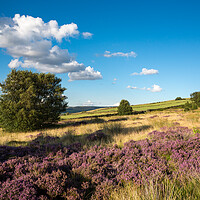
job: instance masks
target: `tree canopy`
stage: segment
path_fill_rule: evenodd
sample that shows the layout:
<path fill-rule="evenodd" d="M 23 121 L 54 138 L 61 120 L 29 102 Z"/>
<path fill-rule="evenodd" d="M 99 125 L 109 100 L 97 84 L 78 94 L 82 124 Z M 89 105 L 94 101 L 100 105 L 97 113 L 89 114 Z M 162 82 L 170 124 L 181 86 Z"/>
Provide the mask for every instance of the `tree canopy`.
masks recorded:
<path fill-rule="evenodd" d="M 121 100 L 120 105 L 118 107 L 118 114 L 121 115 L 128 115 L 132 114 L 132 107 L 131 107 L 129 102 L 126 100 Z"/>
<path fill-rule="evenodd" d="M 200 92 L 195 92 L 191 94 L 190 93 L 191 99 L 194 103 L 196 103 L 197 106 L 200 107 Z"/>
<path fill-rule="evenodd" d="M 54 74 L 34 73 L 30 71 L 16 70 L 14 68 L 3 83 L 0 83 L 1 90 L 0 101 L 0 124 L 3 129 L 7 131 L 30 131 L 38 129 L 44 126 L 44 125 L 59 121 L 60 113 L 66 111 L 67 104 L 65 101 L 66 97 L 62 94 L 67 88 L 62 88 L 60 83 L 61 79 L 56 77 Z"/>

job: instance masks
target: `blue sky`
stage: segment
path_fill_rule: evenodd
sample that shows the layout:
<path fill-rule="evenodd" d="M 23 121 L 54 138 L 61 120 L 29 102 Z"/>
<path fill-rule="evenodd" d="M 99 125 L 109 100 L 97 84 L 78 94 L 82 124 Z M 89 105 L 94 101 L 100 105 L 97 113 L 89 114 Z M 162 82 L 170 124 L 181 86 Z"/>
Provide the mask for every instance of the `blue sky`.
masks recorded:
<path fill-rule="evenodd" d="M 200 1 L 172 0 L 164 1 L 134 0 L 112 1 L 98 0 L 32 1 L 0 1 L 0 62 L 0 81 L 4 80 L 12 68 L 31 70 L 35 72 L 52 72 L 62 79 L 62 85 L 68 89 L 65 93 L 68 98 L 69 106 L 82 105 L 114 105 L 122 99 L 126 99 L 132 104 L 146 103 L 174 99 L 178 96 L 189 97 L 190 93 L 200 90 L 200 81 L 199 77 L 200 71 Z M 57 26 L 53 23 L 48 23 L 52 20 L 56 20 Z M 5 29 L 5 25 L 10 28 Z"/>

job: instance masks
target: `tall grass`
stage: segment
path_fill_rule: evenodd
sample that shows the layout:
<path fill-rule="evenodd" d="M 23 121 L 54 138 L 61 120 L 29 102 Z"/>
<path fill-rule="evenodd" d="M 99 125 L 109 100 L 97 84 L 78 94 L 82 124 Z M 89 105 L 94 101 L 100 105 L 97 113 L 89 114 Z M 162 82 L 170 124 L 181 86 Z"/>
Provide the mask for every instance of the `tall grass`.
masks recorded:
<path fill-rule="evenodd" d="M 102 127 L 103 132 L 104 132 L 109 135 L 117 135 L 123 133 L 124 127 L 121 123 L 104 123 Z"/>
<path fill-rule="evenodd" d="M 117 189 L 111 193 L 109 200 L 199 200 L 200 198 L 200 178 L 198 177 L 191 177 L 186 180 L 181 180 L 177 178 L 171 179 L 170 180 L 167 176 L 161 183 L 156 181 L 156 182 L 151 181 L 143 185 L 138 187 L 130 183 L 125 184 L 125 186 Z"/>

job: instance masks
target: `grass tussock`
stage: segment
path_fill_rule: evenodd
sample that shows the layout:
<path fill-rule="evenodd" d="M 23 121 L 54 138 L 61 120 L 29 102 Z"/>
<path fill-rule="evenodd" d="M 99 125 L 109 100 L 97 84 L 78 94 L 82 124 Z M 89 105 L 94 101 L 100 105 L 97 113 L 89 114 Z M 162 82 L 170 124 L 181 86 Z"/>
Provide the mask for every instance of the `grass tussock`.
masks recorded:
<path fill-rule="evenodd" d="M 200 198 L 200 178 L 198 177 L 192 177 L 185 180 L 180 181 L 178 178 L 171 179 L 170 179 L 166 176 L 162 182 L 154 181 L 150 180 L 147 184 L 147 182 L 141 186 L 137 187 L 137 186 L 130 182 L 125 184 L 124 186 L 113 191 L 111 193 L 109 200 L 199 200 Z"/>

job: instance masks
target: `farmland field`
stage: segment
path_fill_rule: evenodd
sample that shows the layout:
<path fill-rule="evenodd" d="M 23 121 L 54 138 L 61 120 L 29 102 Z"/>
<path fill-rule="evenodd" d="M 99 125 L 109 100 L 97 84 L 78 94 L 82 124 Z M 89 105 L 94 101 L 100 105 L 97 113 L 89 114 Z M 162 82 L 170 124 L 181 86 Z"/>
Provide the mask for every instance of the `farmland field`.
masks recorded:
<path fill-rule="evenodd" d="M 185 112 L 180 108 L 171 108 L 171 109 L 148 112 L 135 115 L 119 116 L 115 115 L 111 116 L 93 117 L 94 113 L 112 113 L 114 108 L 110 109 L 102 109 L 94 111 L 86 112 L 91 117 L 83 118 L 79 118 L 81 114 L 74 114 L 76 119 L 66 119 L 62 120 L 53 127 L 38 131 L 23 133 L 10 133 L 0 132 L 0 199 L 70 199 L 74 200 L 83 199 L 105 199 L 112 200 L 131 199 L 152 200 L 156 199 L 160 200 L 164 199 L 168 200 L 175 199 L 200 199 L 200 150 L 200 110 Z M 181 105 L 180 101 L 169 101 L 159 103 L 142 105 L 134 108 L 140 110 L 147 110 L 155 108 L 165 108 L 170 105 L 174 106 Z"/>

